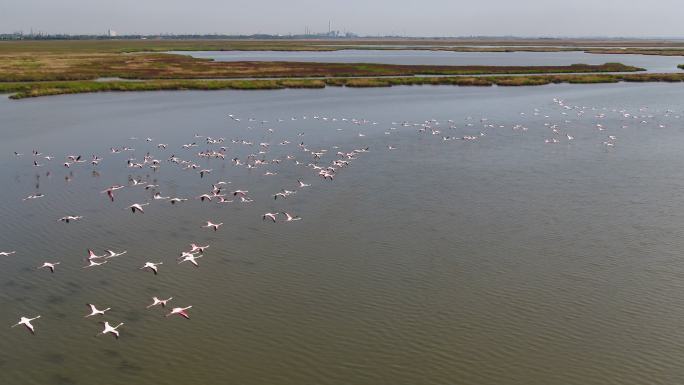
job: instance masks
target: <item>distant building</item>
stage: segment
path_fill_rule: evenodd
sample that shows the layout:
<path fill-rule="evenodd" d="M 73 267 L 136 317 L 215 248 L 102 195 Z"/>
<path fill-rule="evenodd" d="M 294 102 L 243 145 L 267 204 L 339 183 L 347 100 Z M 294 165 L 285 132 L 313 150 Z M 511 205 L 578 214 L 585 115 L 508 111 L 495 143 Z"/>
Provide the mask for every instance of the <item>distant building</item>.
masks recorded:
<path fill-rule="evenodd" d="M 111 29 L 109 29 L 107 33 L 108 36 L 111 37 L 115 37 L 117 36 L 117 32 Z"/>

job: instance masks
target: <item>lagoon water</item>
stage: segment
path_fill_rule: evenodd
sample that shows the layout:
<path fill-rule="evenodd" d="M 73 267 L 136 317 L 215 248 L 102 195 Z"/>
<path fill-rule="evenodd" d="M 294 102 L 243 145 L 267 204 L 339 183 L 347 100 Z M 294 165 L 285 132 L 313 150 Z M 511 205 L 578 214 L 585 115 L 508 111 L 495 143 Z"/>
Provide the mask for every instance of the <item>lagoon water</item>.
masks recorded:
<path fill-rule="evenodd" d="M 676 66 L 684 63 L 684 58 L 679 56 L 634 55 L 608 54 L 592 54 L 579 51 L 561 52 L 460 52 L 417 50 L 349 50 L 313 52 L 287 51 L 179 51 L 171 53 L 190 55 L 199 58 L 208 58 L 220 61 L 284 61 L 370 63 L 420 65 L 461 65 L 520 66 L 550 66 L 569 65 L 578 63 L 591 64 L 601 64 L 609 62 L 617 62 L 646 69 L 648 72 L 661 73 L 682 72 Z"/>
<path fill-rule="evenodd" d="M 18 250 L 16 255 L 0 258 L 0 384 L 256 384 L 499 384 L 672 384 L 684 382 L 684 256 L 684 120 L 681 116 L 684 88 L 677 84 L 611 84 L 526 87 L 396 87 L 385 89 L 332 88 L 311 90 L 119 93 L 74 95 L 0 102 L 0 216 L 0 250 Z M 210 146 L 182 150 L 197 134 L 227 138 L 228 159 L 256 152 L 259 141 L 272 143 L 267 160 L 292 154 L 305 163 L 313 160 L 295 146 L 301 140 L 311 149 L 329 149 L 321 163 L 335 159 L 335 151 L 369 147 L 331 182 L 318 179 L 313 171 L 289 161 L 250 171 L 227 160 L 198 160 L 193 154 Z M 162 195 L 196 197 L 217 180 L 231 181 L 230 189 L 248 189 L 255 203 L 208 204 L 193 200 L 176 207 L 156 200 L 140 215 L 124 210 L 128 204 L 150 200 L 151 193 L 137 186 L 119 190 L 113 204 L 100 191 L 114 183 L 126 184 L 129 176 L 139 176 L 158 185 Z M 123 323 L 120 340 L 94 335 L 101 330 L 95 319 L 84 319 L 87 301 L 112 309 L 104 319 Z M 164 316 L 162 309 L 144 309 L 153 295 L 174 297 L 174 306 L 192 305 L 190 320 Z M 127 254 L 99 268 L 82 269 L 86 248 L 128 250 Z M 174 263 L 177 255 L 191 242 L 212 244 L 198 268 Z M 159 172 L 125 168 L 127 157 L 141 158 L 148 151 L 163 162 Z M 214 171 L 204 179 L 165 161 L 173 153 Z M 302 216 L 301 222 L 275 224 L 261 220 L 262 212 L 284 209 Z M 61 166 L 67 153 L 103 156 L 101 165 Z M 21 315 L 41 314 L 34 336 L 12 325 Z M 271 198 L 281 188 L 295 189 L 298 177 L 313 185 L 282 201 Z M 38 168 L 31 166 L 33 148 L 58 158 Z M 137 269 L 146 261 L 164 261 L 158 276 Z M 226 223 L 217 233 L 199 228 L 207 218 Z M 62 261 L 54 274 L 34 268 L 47 260 Z M 85 215 L 83 221 L 67 224 L 56 220 L 67 214 Z M 429 126 L 442 134 L 419 133 L 417 124 L 433 119 Z M 111 146 L 130 146 L 136 151 L 111 155 Z M 25 203 L 22 198 L 38 190 L 47 196 Z M 231 143 L 232 139 L 253 141 L 254 147 Z M 477 140 L 442 140 L 473 135 Z M 169 143 L 168 150 L 156 149 L 156 143 Z M 545 144 L 544 139 L 556 137 L 559 144 Z M 355 124 L 341 118 L 367 119 Z M 262 176 L 268 168 L 279 175 Z M 561 98 L 569 110 L 553 101 Z"/>

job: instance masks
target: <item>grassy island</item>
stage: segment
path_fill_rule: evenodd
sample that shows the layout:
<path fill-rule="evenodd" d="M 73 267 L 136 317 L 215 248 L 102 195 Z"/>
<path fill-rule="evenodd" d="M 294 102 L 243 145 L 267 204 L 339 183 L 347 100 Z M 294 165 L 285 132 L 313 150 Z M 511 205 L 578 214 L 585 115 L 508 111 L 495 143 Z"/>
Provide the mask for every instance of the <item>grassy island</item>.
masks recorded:
<path fill-rule="evenodd" d="M 367 87 L 380 87 L 424 85 L 489 86 L 533 86 L 557 83 L 589 84 L 596 83 L 639 82 L 684 82 L 684 74 L 591 74 L 579 75 L 573 74 L 563 75 L 490 76 L 395 77 L 369 78 L 286 79 L 217 80 L 152 80 L 139 82 L 117 81 L 107 82 L 83 81 L 35 82 L 0 83 L 0 92 L 13 93 L 9 98 L 18 99 L 51 95 L 115 91 L 193 90 L 269 90 L 291 88 L 324 88 L 328 86 Z"/>
<path fill-rule="evenodd" d="M 477 41 L 459 41 L 431 40 L 405 41 L 399 40 L 383 41 L 363 40 L 359 41 L 253 40 L 78 40 L 74 41 L 24 41 L 0 42 L 0 93 L 11 93 L 14 99 L 60 94 L 114 91 L 252 89 L 319 88 L 330 86 L 363 87 L 385 87 L 399 85 L 524 86 L 557 83 L 597 83 L 661 81 L 682 82 L 684 74 L 637 74 L 644 69 L 617 63 L 607 63 L 599 65 L 577 64 L 566 66 L 479 66 L 399 65 L 368 63 L 334 63 L 259 61 L 223 62 L 164 52 L 191 50 L 294 50 L 385 49 L 412 49 L 449 50 L 579 50 L 577 45 L 559 46 L 549 44 L 531 47 L 509 46 L 509 42 L 501 42 L 501 46 L 470 46 Z M 611 50 L 622 53 L 626 50 L 660 50 L 684 51 L 684 45 L 673 47 L 650 47 L 630 46 L 621 48 L 581 42 L 588 45 L 584 50 Z"/>

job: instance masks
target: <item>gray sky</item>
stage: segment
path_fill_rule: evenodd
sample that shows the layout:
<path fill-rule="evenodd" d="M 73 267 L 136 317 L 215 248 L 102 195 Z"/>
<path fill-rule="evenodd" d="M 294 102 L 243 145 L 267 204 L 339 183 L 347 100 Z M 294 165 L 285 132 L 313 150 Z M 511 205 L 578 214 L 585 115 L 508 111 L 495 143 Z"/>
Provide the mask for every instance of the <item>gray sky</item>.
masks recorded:
<path fill-rule="evenodd" d="M 362 35 L 395 34 L 426 36 L 508 35 L 527 36 L 618 36 L 651 37 L 655 36 L 684 37 L 684 8 L 682 0 L 631 1 L 627 0 L 453 0 L 347 0 L 343 1 L 307 0 L 254 0 L 248 1 L 216 0 L 1 0 L 0 5 L 0 33 L 31 30 L 52 33 L 102 33 L 111 28 L 120 34 L 193 33 L 249 34 L 258 33 L 303 33 L 305 25 L 317 32 L 327 31 L 329 19 L 334 29 L 354 32 Z"/>

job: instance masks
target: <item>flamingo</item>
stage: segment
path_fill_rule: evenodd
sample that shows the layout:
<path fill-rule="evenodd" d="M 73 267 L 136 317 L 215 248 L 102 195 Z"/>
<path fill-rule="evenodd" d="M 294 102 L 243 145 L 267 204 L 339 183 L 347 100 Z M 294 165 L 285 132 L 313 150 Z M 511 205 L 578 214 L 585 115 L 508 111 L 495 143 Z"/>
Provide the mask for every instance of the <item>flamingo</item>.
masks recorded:
<path fill-rule="evenodd" d="M 43 265 L 39 266 L 38 269 L 44 268 L 48 268 L 50 269 L 52 273 L 54 273 L 56 265 L 60 264 L 60 262 L 56 262 L 52 263 L 48 262 L 44 262 Z"/>
<path fill-rule="evenodd" d="M 104 260 L 106 261 L 98 262 L 94 260 L 90 259 L 89 260 L 89 264 L 85 266 L 82 267 L 84 268 L 88 268 L 102 265 L 108 262 L 108 261 Z"/>
<path fill-rule="evenodd" d="M 203 251 L 211 246 L 209 245 L 203 246 L 199 246 L 193 243 L 191 243 L 190 246 L 191 248 L 190 253 L 193 253 L 198 251 L 202 254 L 205 252 Z"/>
<path fill-rule="evenodd" d="M 171 198 L 167 196 L 166 197 L 162 196 L 160 196 L 162 195 L 158 192 L 156 192 L 153 197 L 154 200 L 165 200 Z"/>
<path fill-rule="evenodd" d="M 83 218 L 83 216 L 74 216 L 68 215 L 70 216 L 64 216 L 58 220 L 66 223 L 70 223 L 72 221 L 77 221 Z"/>
<path fill-rule="evenodd" d="M 131 179 L 128 181 L 132 184 L 130 185 L 133 186 L 146 185 L 144 184 L 146 183 L 139 179 Z"/>
<path fill-rule="evenodd" d="M 169 299 L 161 300 L 156 296 L 152 298 L 154 302 L 146 307 L 149 308 L 159 305 L 160 305 L 163 307 L 164 307 L 168 304 L 166 303 L 174 298 L 172 297 L 167 298 Z"/>
<path fill-rule="evenodd" d="M 104 250 L 110 255 L 105 256 L 106 259 L 112 258 L 116 257 L 121 256 L 127 253 L 127 251 L 125 250 L 121 252 L 115 252 L 111 250 L 107 249 L 108 250 Z"/>
<path fill-rule="evenodd" d="M 150 262 L 146 262 L 144 266 L 140 268 L 141 270 L 147 268 L 149 268 L 156 276 L 158 273 L 158 265 L 160 265 L 164 263 L 162 262 L 154 263 Z"/>
<path fill-rule="evenodd" d="M 217 231 L 219 227 L 223 225 L 223 223 L 212 223 L 211 221 L 207 221 L 207 224 L 201 227 L 206 228 L 213 228 L 214 231 Z"/>
<path fill-rule="evenodd" d="M 270 219 L 275 223 L 276 223 L 276 219 L 277 213 L 272 213 L 268 212 L 264 214 L 263 213 L 262 220 Z"/>
<path fill-rule="evenodd" d="M 177 314 L 187 319 L 191 319 L 190 318 L 186 311 L 191 308 L 192 308 L 192 306 L 188 306 L 183 308 L 179 307 L 173 308 L 170 313 L 167 314 L 166 317 L 176 314 Z"/>
<path fill-rule="evenodd" d="M 286 212 L 281 213 L 286 216 L 286 222 L 297 221 L 302 219 L 301 217 L 297 216 L 293 216 L 290 214 Z"/>
<path fill-rule="evenodd" d="M 19 322 L 12 326 L 13 327 L 20 326 L 18 325 L 23 325 L 33 334 L 35 334 L 35 330 L 33 325 L 30 323 L 33 321 L 42 317 L 39 314 L 38 316 L 31 318 L 24 317 L 22 316 L 19 321 Z"/>
<path fill-rule="evenodd" d="M 41 193 L 36 193 L 34 194 L 29 195 L 21 200 L 23 200 L 23 201 L 36 199 L 44 197 L 45 195 Z"/>
<path fill-rule="evenodd" d="M 184 251 L 180 253 L 182 254 L 176 259 L 181 259 L 190 256 L 195 256 L 196 252 L 195 253 L 191 252 L 186 252 Z"/>
<path fill-rule="evenodd" d="M 144 213 L 143 206 L 149 205 L 149 203 L 137 204 L 137 203 L 127 207 L 128 208 L 130 208 L 133 213 L 135 213 L 137 209 L 140 213 Z"/>
<path fill-rule="evenodd" d="M 86 318 L 97 315 L 104 315 L 106 311 L 108 311 L 112 308 L 107 308 L 102 310 L 98 310 L 94 304 L 87 303 L 86 306 L 90 307 L 91 311 L 91 313 L 87 315 L 84 316 L 84 318 Z"/>
<path fill-rule="evenodd" d="M 196 256 L 192 254 L 188 255 L 185 255 L 182 260 L 179 261 L 179 264 L 183 262 L 189 261 L 190 262 L 196 267 L 198 267 L 199 266 L 196 260 L 197 259 L 203 257 L 200 255 L 201 256 Z"/>
<path fill-rule="evenodd" d="M 125 323 L 119 323 L 117 326 L 113 327 L 106 321 L 101 323 L 104 325 L 104 330 L 101 332 L 97 334 L 99 335 L 103 335 L 109 333 L 113 335 L 117 340 L 119 337 L 119 332 L 117 329 Z"/>
<path fill-rule="evenodd" d="M 125 186 L 118 185 L 115 185 L 111 186 L 105 190 L 101 191 L 101 193 L 106 193 L 112 202 L 114 201 L 114 191 L 124 188 Z"/>
<path fill-rule="evenodd" d="M 102 192 L 104 193 L 106 192 L 112 203 L 113 201 L 114 203 L 114 194 L 113 192 L 114 190 L 110 188 Z"/>

